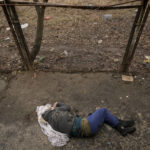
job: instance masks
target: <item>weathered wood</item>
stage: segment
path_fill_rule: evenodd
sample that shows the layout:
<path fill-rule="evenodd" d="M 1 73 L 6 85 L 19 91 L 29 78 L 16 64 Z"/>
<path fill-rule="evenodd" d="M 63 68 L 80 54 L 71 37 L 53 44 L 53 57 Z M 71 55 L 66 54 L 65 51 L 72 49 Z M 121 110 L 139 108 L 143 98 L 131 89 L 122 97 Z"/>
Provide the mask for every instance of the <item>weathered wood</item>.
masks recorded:
<path fill-rule="evenodd" d="M 32 63 L 30 55 L 27 44 L 26 43 L 20 23 L 17 15 L 16 10 L 14 6 L 7 6 L 8 3 L 9 5 L 10 0 L 4 0 L 5 6 L 3 6 L 3 10 L 7 19 L 9 25 L 12 32 L 12 34 L 14 38 L 20 54 L 23 62 L 27 70 L 32 70 Z"/>
<path fill-rule="evenodd" d="M 129 67 L 131 64 L 132 59 L 133 61 L 134 54 L 139 41 L 141 35 L 146 21 L 148 17 L 149 11 L 149 3 L 148 5 L 149 0 L 144 0 L 143 3 L 143 4 L 139 9 L 138 7 L 138 11 L 136 15 L 130 35 L 127 46 L 123 59 L 123 60 L 120 71 L 123 72 L 127 72 L 129 71 Z"/>

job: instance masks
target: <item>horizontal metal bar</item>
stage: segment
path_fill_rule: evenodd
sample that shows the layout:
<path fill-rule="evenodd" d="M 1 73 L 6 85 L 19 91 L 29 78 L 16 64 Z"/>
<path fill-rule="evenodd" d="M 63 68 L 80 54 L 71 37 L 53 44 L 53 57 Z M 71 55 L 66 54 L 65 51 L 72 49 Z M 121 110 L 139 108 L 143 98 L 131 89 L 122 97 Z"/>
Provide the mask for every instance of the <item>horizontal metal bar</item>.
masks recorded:
<path fill-rule="evenodd" d="M 142 5 L 136 5 L 120 6 L 114 6 L 116 5 L 108 6 L 85 6 L 71 5 L 57 4 L 43 3 L 27 2 L 15 2 L 11 1 L 13 2 L 7 3 L 7 7 L 8 6 L 40 6 L 51 7 L 62 8 L 66 8 L 79 9 L 83 9 L 87 10 L 85 9 L 89 10 L 87 9 L 92 10 L 104 10 L 119 9 L 129 9 L 134 8 L 138 8 Z M 0 1 L 0 6 L 6 5 L 5 3 L 4 5 L 4 3 Z"/>
<path fill-rule="evenodd" d="M 7 4 L 7 6 L 42 6 L 49 7 L 64 8 L 68 8 L 77 9 L 92 10 L 106 10 L 121 9 L 130 9 L 137 8 L 141 7 L 141 5 L 127 6 L 112 7 L 106 6 L 79 6 L 67 5 L 63 5 L 49 4 L 48 5 L 44 4 L 35 4 L 37 5 L 33 4 L 25 4 L 27 5 L 21 4 Z M 0 4 L 0 6 L 4 6 L 6 4 Z"/>
<path fill-rule="evenodd" d="M 33 2 L 21 1 L 23 2 L 17 1 L 11 1 L 13 0 L 9 1 L 9 3 L 18 4 L 47 4 L 47 5 L 51 3 L 37 2 Z M 131 0 L 133 1 L 124 2 L 110 5 L 106 5 L 111 7 L 114 6 L 118 6 L 121 5 L 119 6 L 131 3 L 139 2 L 143 0 Z M 0 1 L 4 1 L 3 2 L 6 0 L 0 0 Z"/>

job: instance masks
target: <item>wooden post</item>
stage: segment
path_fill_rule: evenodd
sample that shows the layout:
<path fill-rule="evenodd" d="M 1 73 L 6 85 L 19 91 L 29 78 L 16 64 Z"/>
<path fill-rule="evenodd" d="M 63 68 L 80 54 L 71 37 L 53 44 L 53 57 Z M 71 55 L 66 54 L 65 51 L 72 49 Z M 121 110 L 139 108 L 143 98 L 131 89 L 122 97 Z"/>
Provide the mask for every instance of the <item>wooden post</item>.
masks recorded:
<path fill-rule="evenodd" d="M 29 52 L 28 47 L 26 43 L 26 41 L 24 37 L 23 31 L 22 31 L 18 16 L 16 10 L 14 6 L 7 6 L 7 4 L 11 1 L 9 0 L 4 0 L 4 4 L 6 5 L 2 6 L 3 8 L 4 13 L 9 25 L 14 38 L 20 54 L 23 62 L 27 70 L 33 70 L 32 65 L 31 57 Z"/>
<path fill-rule="evenodd" d="M 123 60 L 120 71 L 123 72 L 127 72 L 129 71 L 129 67 L 133 58 L 135 51 L 139 41 L 141 35 L 146 21 L 148 17 L 149 11 L 149 3 L 148 5 L 149 0 L 144 0 L 143 3 L 144 4 L 140 7 L 138 9 L 132 29 L 130 35 L 128 43 L 126 49 L 123 59 Z"/>

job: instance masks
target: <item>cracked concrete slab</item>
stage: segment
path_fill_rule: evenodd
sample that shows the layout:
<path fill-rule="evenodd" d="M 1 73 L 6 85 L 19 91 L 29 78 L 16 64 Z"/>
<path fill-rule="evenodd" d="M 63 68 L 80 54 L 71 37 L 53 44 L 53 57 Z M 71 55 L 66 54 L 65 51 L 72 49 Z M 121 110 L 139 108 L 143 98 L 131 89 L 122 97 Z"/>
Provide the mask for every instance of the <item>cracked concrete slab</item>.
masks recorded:
<path fill-rule="evenodd" d="M 106 150 L 110 149 L 113 150 L 149 150 L 150 148 L 149 142 L 150 136 L 150 109 L 150 94 L 149 90 L 150 88 L 149 84 L 150 80 L 149 76 L 145 77 L 137 76 L 133 82 L 125 82 L 121 80 L 121 76 L 113 76 L 112 74 L 104 73 L 73 74 L 52 73 L 38 72 L 35 79 L 33 73 L 26 73 L 28 72 L 19 74 L 9 81 L 8 88 L 4 89 L 3 94 L 4 95 L 0 102 L 0 150 L 26 150 L 30 149 L 35 150 L 42 150 L 40 149 L 49 150 L 95 150 L 99 149 Z M 120 136 L 115 130 L 104 125 L 95 137 L 82 139 L 83 138 L 71 138 L 69 143 L 65 147 L 59 148 L 52 147 L 46 136 L 42 133 L 37 121 L 37 117 L 35 111 L 37 106 L 57 101 L 61 101 L 69 104 L 78 110 L 81 115 L 84 116 L 91 112 L 98 106 L 107 108 L 114 114 L 123 119 L 128 119 L 132 118 L 135 119 L 137 131 L 132 135 L 125 137 Z"/>

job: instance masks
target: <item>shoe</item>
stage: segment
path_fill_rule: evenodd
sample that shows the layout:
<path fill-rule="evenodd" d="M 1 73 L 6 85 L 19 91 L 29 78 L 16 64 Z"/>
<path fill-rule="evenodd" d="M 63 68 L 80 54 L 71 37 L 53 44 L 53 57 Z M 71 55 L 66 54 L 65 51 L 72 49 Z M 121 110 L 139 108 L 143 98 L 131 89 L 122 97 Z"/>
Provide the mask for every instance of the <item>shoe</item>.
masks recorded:
<path fill-rule="evenodd" d="M 130 134 L 136 131 L 136 128 L 134 127 L 128 127 L 126 128 L 119 123 L 115 128 L 122 136 L 125 136 L 129 133 Z"/>
<path fill-rule="evenodd" d="M 135 124 L 134 120 L 130 120 L 124 121 L 126 120 L 121 120 L 119 119 L 120 124 L 126 128 L 127 127 L 131 127 Z"/>

